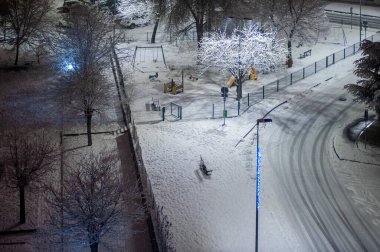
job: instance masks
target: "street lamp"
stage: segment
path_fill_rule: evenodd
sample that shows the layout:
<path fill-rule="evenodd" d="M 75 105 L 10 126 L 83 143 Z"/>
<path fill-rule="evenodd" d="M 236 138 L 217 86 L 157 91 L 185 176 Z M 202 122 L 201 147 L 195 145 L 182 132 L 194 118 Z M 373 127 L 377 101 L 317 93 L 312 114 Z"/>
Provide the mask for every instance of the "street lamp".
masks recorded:
<path fill-rule="evenodd" d="M 368 21 L 364 20 L 363 22 L 363 26 L 365 31 L 365 40 L 366 38 L 366 31 L 368 27 Z"/>
<path fill-rule="evenodd" d="M 360 0 L 360 11 L 359 15 L 360 29 L 359 42 L 360 44 L 358 45 L 361 45 L 362 39 L 361 40 L 362 30 L 362 17 L 361 10 L 362 4 L 362 0 Z"/>
<path fill-rule="evenodd" d="M 257 169 L 256 180 L 256 219 L 255 248 L 255 252 L 258 252 L 258 216 L 260 204 L 260 165 L 261 157 L 259 143 L 259 127 L 260 123 L 271 123 L 273 119 L 267 118 L 260 118 L 262 119 L 257 119 L 257 126 L 256 124 L 257 130 L 257 143 L 256 162 Z"/>

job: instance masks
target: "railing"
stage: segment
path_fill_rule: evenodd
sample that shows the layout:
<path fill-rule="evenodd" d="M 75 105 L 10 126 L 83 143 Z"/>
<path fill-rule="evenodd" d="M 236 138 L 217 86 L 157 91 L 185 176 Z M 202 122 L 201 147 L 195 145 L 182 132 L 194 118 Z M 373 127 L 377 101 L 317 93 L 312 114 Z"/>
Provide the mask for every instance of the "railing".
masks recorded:
<path fill-rule="evenodd" d="M 306 78 L 307 77 L 327 68 L 332 65 L 346 58 L 355 54 L 360 50 L 359 42 L 354 44 L 328 56 L 305 67 L 282 78 L 262 86 L 262 94 L 261 98 L 264 99 L 269 95 L 277 92 L 286 87 Z M 376 34 L 368 37 L 365 39 L 372 41 L 380 41 L 380 33 L 376 33 Z M 252 97 L 259 98 L 258 92 L 253 93 L 249 95 Z"/>

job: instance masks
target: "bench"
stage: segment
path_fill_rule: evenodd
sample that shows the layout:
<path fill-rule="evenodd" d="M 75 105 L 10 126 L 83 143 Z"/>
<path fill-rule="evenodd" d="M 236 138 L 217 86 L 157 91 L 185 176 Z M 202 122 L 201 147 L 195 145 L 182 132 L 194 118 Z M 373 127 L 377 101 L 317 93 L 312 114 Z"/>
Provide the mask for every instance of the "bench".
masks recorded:
<path fill-rule="evenodd" d="M 308 56 L 311 56 L 311 49 L 308 50 L 300 54 L 300 58 L 304 58 Z"/>
<path fill-rule="evenodd" d="M 200 158 L 200 169 L 204 175 L 209 176 L 210 176 L 213 170 L 207 170 L 207 169 L 206 165 L 205 165 L 203 160 L 201 156 Z"/>
<path fill-rule="evenodd" d="M 36 61 L 32 60 L 25 60 L 24 63 L 25 66 L 29 66 L 33 65 Z"/>
<path fill-rule="evenodd" d="M 161 109 L 160 110 L 159 100 L 155 99 L 152 98 L 152 100 L 151 107 L 153 111 L 160 111 Z"/>

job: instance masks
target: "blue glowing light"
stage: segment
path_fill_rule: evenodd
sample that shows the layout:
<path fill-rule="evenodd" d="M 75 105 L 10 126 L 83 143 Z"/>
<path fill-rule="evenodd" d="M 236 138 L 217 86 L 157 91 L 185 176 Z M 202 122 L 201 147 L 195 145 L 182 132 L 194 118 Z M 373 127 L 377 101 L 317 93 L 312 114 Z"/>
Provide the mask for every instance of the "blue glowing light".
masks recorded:
<path fill-rule="evenodd" d="M 66 67 L 67 70 L 73 70 L 74 68 L 72 64 L 67 64 Z"/>
<path fill-rule="evenodd" d="M 79 67 L 74 63 L 76 62 L 72 59 L 67 59 L 67 58 L 63 60 L 62 59 L 60 66 L 61 69 L 65 72 L 70 72 L 74 71 Z"/>
<path fill-rule="evenodd" d="M 257 177 L 257 181 L 256 186 L 257 184 L 256 193 L 256 206 L 258 210 L 260 206 L 260 168 L 261 158 L 260 147 L 257 147 Z"/>

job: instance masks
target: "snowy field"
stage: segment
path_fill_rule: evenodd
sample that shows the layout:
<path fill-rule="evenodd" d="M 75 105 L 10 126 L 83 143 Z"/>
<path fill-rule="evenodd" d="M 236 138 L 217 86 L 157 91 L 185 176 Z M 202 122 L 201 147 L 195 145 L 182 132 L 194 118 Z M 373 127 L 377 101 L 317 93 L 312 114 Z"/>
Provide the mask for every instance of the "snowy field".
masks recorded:
<path fill-rule="evenodd" d="M 161 49 L 139 49 L 136 53 L 132 108 L 143 153 L 144 161 L 153 189 L 157 203 L 162 206 L 172 224 L 173 244 L 177 251 L 253 251 L 255 240 L 256 137 L 256 120 L 281 103 L 288 102 L 268 114 L 273 118 L 273 125 L 259 128 L 262 152 L 261 196 L 259 246 L 260 251 L 378 251 L 380 247 L 380 190 L 378 150 L 357 148 L 343 137 L 343 129 L 350 123 L 363 115 L 364 106 L 353 102 L 351 98 L 343 88 L 345 84 L 355 82 L 353 62 L 359 55 L 353 56 L 264 100 L 254 101 L 254 105 L 237 117 L 228 117 L 223 127 L 223 118 L 212 119 L 212 104 L 221 107 L 220 87 L 227 81 L 228 74 L 215 71 L 204 74 L 196 81 L 189 80 L 189 76 L 198 73 L 194 67 L 194 52 L 183 43 L 167 44 L 160 30 L 157 46 L 162 46 L 168 68 L 164 65 Z M 244 83 L 243 93 L 253 92 L 263 85 L 344 48 L 343 28 L 347 39 L 347 46 L 357 42 L 359 36 L 357 28 L 339 27 L 333 23 L 330 36 L 320 38 L 317 44 L 295 48 L 295 55 L 312 48 L 312 55 L 304 59 L 295 59 L 295 67 L 274 74 L 258 75 L 258 81 L 248 81 Z M 153 46 L 146 42 L 146 37 L 153 29 L 149 27 L 126 31 L 126 36 L 134 39 L 120 46 L 134 50 L 136 46 Z M 185 92 L 175 95 L 163 93 L 163 84 L 172 80 L 180 82 L 184 70 Z M 162 123 L 160 111 L 147 111 L 146 103 L 151 103 L 152 98 L 159 100 L 161 106 L 166 106 L 166 120 Z M 170 115 L 170 101 L 183 106 L 183 120 L 177 120 Z M 211 177 L 204 176 L 199 169 L 200 155 L 212 173 Z M 227 100 L 227 110 L 236 107 L 235 92 L 233 87 Z M 151 82 L 147 76 L 159 73 L 158 80 Z M 347 159 L 353 159 L 360 162 L 349 162 L 338 159 L 338 155 Z M 368 158 L 374 165 L 359 163 Z M 348 101 L 339 101 L 341 96 L 346 97 Z M 368 36 L 377 31 L 367 31 Z"/>

